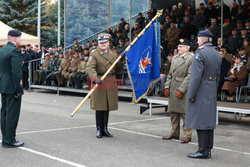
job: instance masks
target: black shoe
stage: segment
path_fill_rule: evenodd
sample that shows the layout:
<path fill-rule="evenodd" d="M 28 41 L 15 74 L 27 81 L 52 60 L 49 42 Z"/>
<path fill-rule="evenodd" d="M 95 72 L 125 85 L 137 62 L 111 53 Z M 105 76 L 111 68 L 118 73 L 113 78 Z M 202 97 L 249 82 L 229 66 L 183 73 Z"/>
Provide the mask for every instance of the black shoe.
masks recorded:
<path fill-rule="evenodd" d="M 208 158 L 211 158 L 211 151 L 208 151 L 207 154 L 208 154 Z"/>
<path fill-rule="evenodd" d="M 24 146 L 24 142 L 21 142 L 17 141 L 11 145 L 9 144 L 2 144 L 2 147 L 9 148 L 21 147 Z"/>
<path fill-rule="evenodd" d="M 98 128 L 96 134 L 97 139 L 98 138 L 102 138 L 102 134 L 101 129 Z"/>
<path fill-rule="evenodd" d="M 200 152 L 195 152 L 197 153 L 192 153 L 188 154 L 188 157 L 191 158 L 204 159 L 209 159 L 210 158 L 208 154 L 209 153 L 205 154 Z M 210 155 L 211 155 L 211 154 L 210 153 Z"/>
<path fill-rule="evenodd" d="M 107 128 L 104 128 L 103 133 L 104 136 L 109 137 L 113 137 L 113 135 L 108 132 Z"/>

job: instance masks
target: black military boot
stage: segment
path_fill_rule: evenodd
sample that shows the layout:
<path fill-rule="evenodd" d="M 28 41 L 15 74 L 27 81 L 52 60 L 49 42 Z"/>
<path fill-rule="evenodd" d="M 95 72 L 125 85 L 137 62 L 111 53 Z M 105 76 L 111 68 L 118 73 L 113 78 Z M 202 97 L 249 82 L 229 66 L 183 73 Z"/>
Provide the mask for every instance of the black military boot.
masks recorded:
<path fill-rule="evenodd" d="M 97 129 L 96 136 L 98 138 L 102 138 L 102 137 L 103 133 L 102 135 L 103 124 L 103 120 L 102 122 L 103 118 L 103 111 L 96 111 L 96 125 Z"/>
<path fill-rule="evenodd" d="M 103 111 L 103 135 L 107 137 L 113 137 L 113 135 L 109 133 L 107 128 L 108 126 L 109 112 L 110 111 Z"/>

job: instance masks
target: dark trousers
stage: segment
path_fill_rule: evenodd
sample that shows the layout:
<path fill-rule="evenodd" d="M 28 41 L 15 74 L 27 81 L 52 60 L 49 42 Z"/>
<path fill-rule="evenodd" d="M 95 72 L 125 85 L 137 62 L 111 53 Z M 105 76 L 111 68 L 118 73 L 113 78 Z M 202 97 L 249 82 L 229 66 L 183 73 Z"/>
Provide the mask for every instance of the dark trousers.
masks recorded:
<path fill-rule="evenodd" d="M 96 113 L 96 125 L 97 129 L 102 129 L 100 130 L 107 129 L 109 116 L 109 111 L 103 111 L 97 110 Z"/>
<path fill-rule="evenodd" d="M 83 83 L 86 83 L 87 81 L 87 74 L 85 73 L 77 72 L 76 75 L 73 76 L 74 83 L 77 88 L 82 88 L 83 87 Z"/>
<path fill-rule="evenodd" d="M 212 151 L 210 150 L 214 147 L 213 146 L 214 130 L 198 130 L 197 128 L 198 144 L 198 151 L 206 154 L 207 152 Z"/>
<path fill-rule="evenodd" d="M 29 75 L 29 71 L 23 71 L 23 87 L 26 89 L 30 88 L 29 87 L 28 79 Z"/>
<path fill-rule="evenodd" d="M 1 94 L 1 100 L 2 104 L 1 113 L 1 125 L 2 139 L 2 143 L 4 144 L 8 144 L 12 145 L 15 141 L 16 142 L 15 138 L 16 134 L 16 130 L 18 123 L 20 113 L 21 103 L 21 97 L 19 98 L 15 98 L 14 94 Z"/>

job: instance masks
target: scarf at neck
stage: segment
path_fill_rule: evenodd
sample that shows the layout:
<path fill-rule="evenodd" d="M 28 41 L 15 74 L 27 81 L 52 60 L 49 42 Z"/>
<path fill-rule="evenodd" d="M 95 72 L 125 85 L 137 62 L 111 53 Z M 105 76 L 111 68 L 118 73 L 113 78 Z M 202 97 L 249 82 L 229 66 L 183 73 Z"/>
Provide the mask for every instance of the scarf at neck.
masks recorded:
<path fill-rule="evenodd" d="M 239 64 L 234 63 L 234 65 L 230 72 L 233 74 L 234 74 L 234 70 L 237 69 L 237 71 L 240 71 L 240 68 L 245 64 L 242 62 Z"/>

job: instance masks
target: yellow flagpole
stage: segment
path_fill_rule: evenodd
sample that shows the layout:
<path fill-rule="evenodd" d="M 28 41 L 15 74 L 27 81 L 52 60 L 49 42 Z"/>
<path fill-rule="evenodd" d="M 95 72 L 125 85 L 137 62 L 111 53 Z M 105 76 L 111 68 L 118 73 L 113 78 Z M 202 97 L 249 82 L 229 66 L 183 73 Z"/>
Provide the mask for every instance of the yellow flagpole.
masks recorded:
<path fill-rule="evenodd" d="M 122 53 L 116 60 L 112 65 L 101 78 L 102 82 L 110 72 L 115 66 L 125 53 L 126 52 L 128 52 L 131 48 L 137 41 L 145 32 L 152 24 L 158 17 L 162 15 L 163 10 L 159 10 L 156 15 L 146 26 L 139 34 L 131 43 L 125 50 L 126 51 Z M 71 114 L 71 118 L 72 117 L 77 113 L 80 108 L 87 100 L 96 89 L 97 89 L 98 85 L 99 84 L 95 84 L 95 85 L 87 95 L 82 101 L 75 109 Z"/>

